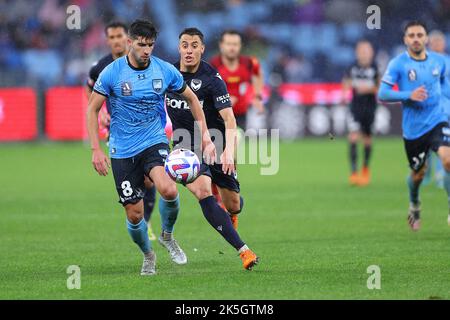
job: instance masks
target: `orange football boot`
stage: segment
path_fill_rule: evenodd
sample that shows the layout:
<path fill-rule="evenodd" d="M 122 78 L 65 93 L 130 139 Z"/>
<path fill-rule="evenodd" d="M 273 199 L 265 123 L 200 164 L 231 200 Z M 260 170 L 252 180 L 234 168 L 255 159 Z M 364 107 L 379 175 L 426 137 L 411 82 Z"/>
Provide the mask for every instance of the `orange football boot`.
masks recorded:
<path fill-rule="evenodd" d="M 249 270 L 249 271 L 253 269 L 254 266 L 258 264 L 259 260 L 259 259 L 254 252 L 253 252 L 249 249 L 248 249 L 239 254 L 242 261 L 244 269 Z"/>
<path fill-rule="evenodd" d="M 359 185 L 359 179 L 360 179 L 359 175 L 355 172 L 350 175 L 349 180 L 350 185 L 355 186 L 355 185 Z"/>
<path fill-rule="evenodd" d="M 368 167 L 363 167 L 359 178 L 359 185 L 361 186 L 365 186 L 369 184 L 370 182 L 370 171 Z"/>

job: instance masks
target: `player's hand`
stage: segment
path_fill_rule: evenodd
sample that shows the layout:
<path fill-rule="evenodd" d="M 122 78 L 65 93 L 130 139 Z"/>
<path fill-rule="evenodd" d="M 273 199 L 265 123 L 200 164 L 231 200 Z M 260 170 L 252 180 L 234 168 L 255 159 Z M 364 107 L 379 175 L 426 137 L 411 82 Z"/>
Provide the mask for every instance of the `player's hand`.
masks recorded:
<path fill-rule="evenodd" d="M 92 163 L 94 167 L 94 168 L 98 173 L 98 174 L 102 176 L 106 176 L 108 173 L 108 169 L 111 165 L 110 160 L 101 149 L 97 148 L 99 149 L 93 149 L 92 154 Z"/>
<path fill-rule="evenodd" d="M 253 104 L 252 104 L 256 109 L 258 114 L 264 114 L 265 112 L 264 104 L 263 103 L 261 99 L 257 97 L 256 96 L 253 100 Z"/>
<path fill-rule="evenodd" d="M 109 127 L 111 119 L 110 114 L 107 112 L 101 111 L 100 114 L 100 120 L 101 124 L 105 127 Z"/>
<path fill-rule="evenodd" d="M 428 95 L 427 90 L 426 90 L 424 85 L 422 85 L 414 90 L 411 94 L 410 98 L 411 100 L 421 102 L 427 99 L 428 97 Z"/>
<path fill-rule="evenodd" d="M 357 93 L 361 95 L 365 94 L 369 94 L 373 93 L 374 89 L 374 87 L 369 85 L 361 84 L 355 88 Z"/>
<path fill-rule="evenodd" d="M 209 164 L 214 164 L 216 161 L 216 149 L 214 144 L 211 140 L 209 136 L 205 138 L 204 137 L 203 146 L 203 157 L 206 163 Z"/>
<path fill-rule="evenodd" d="M 226 174 L 231 175 L 235 173 L 235 165 L 233 152 L 231 151 L 227 148 L 225 148 L 220 158 L 220 161 L 222 165 L 222 171 Z"/>

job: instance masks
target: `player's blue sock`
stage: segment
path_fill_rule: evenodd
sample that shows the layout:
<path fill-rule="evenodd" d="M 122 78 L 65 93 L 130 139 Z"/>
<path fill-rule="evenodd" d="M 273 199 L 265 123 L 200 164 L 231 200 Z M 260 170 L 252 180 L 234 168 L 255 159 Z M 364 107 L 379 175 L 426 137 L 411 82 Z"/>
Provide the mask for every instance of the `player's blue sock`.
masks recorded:
<path fill-rule="evenodd" d="M 144 203 L 144 218 L 146 222 L 150 222 L 149 221 L 154 208 L 155 202 L 156 193 L 156 189 L 154 186 L 150 189 L 145 189 L 145 194 L 143 199 Z"/>
<path fill-rule="evenodd" d="M 214 196 L 209 196 L 199 201 L 201 207 L 204 215 L 207 220 L 222 236 L 226 240 L 237 250 L 241 249 L 245 244 L 240 238 L 237 232 L 233 227 L 231 220 L 227 212 L 222 209 L 218 204 Z"/>
<path fill-rule="evenodd" d="M 409 175 L 407 181 L 409 189 L 409 194 L 410 202 L 414 204 L 418 204 L 419 202 L 419 191 L 420 183 L 415 183 L 413 180 L 411 175 Z"/>
<path fill-rule="evenodd" d="M 144 254 L 148 253 L 151 249 L 151 243 L 148 237 L 147 230 L 147 224 L 145 220 L 143 219 L 138 223 L 137 224 L 133 224 L 127 219 L 126 224 L 127 222 L 127 228 L 130 235 L 132 239 L 139 247 Z"/>
<path fill-rule="evenodd" d="M 162 231 L 169 232 L 167 233 L 172 233 L 179 211 L 179 195 L 177 195 L 176 199 L 172 200 L 166 200 L 160 197 L 159 204 L 159 209 L 161 217 Z"/>

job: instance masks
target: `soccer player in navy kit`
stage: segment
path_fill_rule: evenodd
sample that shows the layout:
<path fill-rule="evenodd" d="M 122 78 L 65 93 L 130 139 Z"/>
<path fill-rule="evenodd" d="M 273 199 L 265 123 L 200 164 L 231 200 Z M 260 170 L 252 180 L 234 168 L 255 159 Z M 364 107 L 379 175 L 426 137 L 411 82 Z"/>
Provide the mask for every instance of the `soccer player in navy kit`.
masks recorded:
<path fill-rule="evenodd" d="M 179 34 L 179 45 L 180 61 L 174 65 L 181 73 L 187 85 L 190 86 L 201 102 L 211 137 L 215 137 L 216 151 L 221 155 L 219 163 L 209 165 L 201 164 L 200 176 L 193 182 L 185 185 L 199 201 L 203 214 L 212 227 L 218 231 L 239 253 L 244 268 L 250 270 L 258 263 L 259 259 L 241 239 L 234 227 L 230 216 L 217 202 L 212 193 L 212 183 L 218 186 L 224 204 L 229 213 L 237 214 L 242 210 L 243 200 L 240 194 L 240 186 L 237 178 L 234 160 L 236 135 L 236 122 L 226 85 L 216 69 L 201 59 L 204 52 L 204 37 L 201 31 L 196 28 L 186 28 Z M 195 140 L 197 127 L 190 111 L 190 104 L 176 92 L 167 91 L 166 104 L 167 112 L 172 122 L 173 132 L 174 148 L 186 148 L 198 153 L 198 144 Z"/>
<path fill-rule="evenodd" d="M 419 187 L 425 175 L 427 154 L 431 150 L 437 153 L 442 162 L 445 169 L 444 186 L 447 192 L 450 206 L 450 128 L 448 122 L 448 118 L 444 109 L 442 95 L 450 97 L 450 85 L 446 76 L 445 62 L 442 56 L 436 53 L 426 51 L 426 45 L 428 40 L 426 27 L 424 23 L 417 21 L 411 21 L 404 28 L 404 42 L 407 47 L 407 51 L 394 58 L 389 64 L 383 77 L 378 96 L 380 100 L 389 101 L 401 101 L 403 110 L 402 125 L 405 148 L 411 171 L 408 181 L 410 204 L 408 218 L 409 224 L 413 231 L 417 231 L 420 227 L 420 212 Z M 395 84 L 399 86 L 399 91 L 392 90 Z"/>
<path fill-rule="evenodd" d="M 209 136 L 204 115 L 197 97 L 185 83 L 179 71 L 171 64 L 151 55 L 157 34 L 156 30 L 151 22 L 143 20 L 137 20 L 130 25 L 128 44 L 130 49 L 127 55 L 117 59 L 103 70 L 94 86 L 94 90 L 89 100 L 87 117 L 88 129 L 92 152 L 92 163 L 99 175 L 106 176 L 111 165 L 120 202 L 124 206 L 127 216 L 126 223 L 128 231 L 133 241 L 138 245 L 144 256 L 141 275 L 154 275 L 156 271 L 156 257 L 147 233 L 147 224 L 143 218 L 144 174 L 152 180 L 161 196 L 159 204 L 162 226 L 162 233 L 158 240 L 168 250 L 173 261 L 178 264 L 185 264 L 188 259 L 172 235 L 179 209 L 179 199 L 176 185 L 164 171 L 164 161 L 168 154 L 168 141 L 164 130 L 166 119 L 164 107 L 164 95 L 167 90 L 177 91 L 189 102 L 192 114 L 201 127 L 203 155 L 207 163 L 213 163 L 215 159 L 215 148 Z M 110 160 L 101 149 L 98 136 L 98 113 L 107 97 L 111 103 L 111 131 L 109 145 Z"/>
<path fill-rule="evenodd" d="M 105 34 L 107 39 L 107 43 L 111 50 L 110 54 L 106 55 L 96 62 L 93 65 L 89 71 L 89 75 L 86 84 L 86 90 L 88 97 L 91 95 L 96 81 L 104 68 L 118 58 L 122 57 L 128 53 L 127 37 L 128 29 L 127 25 L 121 22 L 110 22 L 105 28 Z M 148 232 L 150 240 L 155 240 L 156 238 L 152 230 L 150 222 L 150 218 L 154 208 L 156 192 L 155 186 L 147 178 L 145 182 L 146 186 L 144 200 L 144 217 L 148 225 Z M 111 112 L 108 98 L 106 101 L 106 111 L 103 107 L 99 113 L 100 120 L 103 127 L 106 128 L 109 134 L 110 118 L 110 114 Z"/>

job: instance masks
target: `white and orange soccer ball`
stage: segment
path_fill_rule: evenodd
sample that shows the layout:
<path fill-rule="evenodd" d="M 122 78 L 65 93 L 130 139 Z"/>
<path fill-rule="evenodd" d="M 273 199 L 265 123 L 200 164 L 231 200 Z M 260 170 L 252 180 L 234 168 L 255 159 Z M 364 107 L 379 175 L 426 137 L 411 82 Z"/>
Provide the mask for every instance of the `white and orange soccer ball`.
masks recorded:
<path fill-rule="evenodd" d="M 200 162 L 196 154 L 190 150 L 186 149 L 176 149 L 170 153 L 167 157 L 165 161 L 165 170 L 169 177 L 176 182 L 184 185 L 193 182 L 197 177 L 199 173 L 200 169 Z"/>

